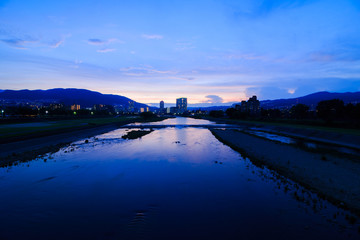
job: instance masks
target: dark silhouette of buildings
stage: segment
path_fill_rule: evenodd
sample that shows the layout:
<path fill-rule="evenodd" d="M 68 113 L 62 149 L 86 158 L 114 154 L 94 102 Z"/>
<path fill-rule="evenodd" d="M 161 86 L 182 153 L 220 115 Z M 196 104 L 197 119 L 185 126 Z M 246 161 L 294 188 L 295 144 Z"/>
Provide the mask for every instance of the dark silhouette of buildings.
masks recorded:
<path fill-rule="evenodd" d="M 242 101 L 240 105 L 236 105 L 235 108 L 237 110 L 250 116 L 256 116 L 260 115 L 260 101 L 256 99 L 258 98 L 255 96 L 252 97 L 248 99 L 250 100 L 246 101 Z"/>

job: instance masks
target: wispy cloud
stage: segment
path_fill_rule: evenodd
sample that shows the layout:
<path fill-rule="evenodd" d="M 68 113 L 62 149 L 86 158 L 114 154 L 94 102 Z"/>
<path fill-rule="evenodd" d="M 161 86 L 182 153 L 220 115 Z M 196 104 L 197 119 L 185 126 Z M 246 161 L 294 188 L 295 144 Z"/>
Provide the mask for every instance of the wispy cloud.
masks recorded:
<path fill-rule="evenodd" d="M 166 70 L 158 70 L 153 67 L 149 65 L 141 65 L 138 67 L 131 67 L 121 68 L 120 70 L 122 73 L 123 71 L 125 75 L 134 76 L 139 76 L 153 74 L 168 74 L 172 75 L 177 73 L 176 71 Z"/>
<path fill-rule="evenodd" d="M 84 61 L 76 59 L 74 62 L 74 64 L 70 64 L 70 67 L 75 68 L 73 69 L 77 69 L 80 68 L 80 64 L 84 63 L 82 62 Z"/>
<path fill-rule="evenodd" d="M 329 62 L 335 60 L 335 56 L 331 54 L 324 53 L 318 52 L 314 52 L 316 53 L 311 53 L 309 58 L 310 58 L 311 61 L 320 62 Z"/>
<path fill-rule="evenodd" d="M 267 61 L 274 60 L 276 59 L 271 59 L 268 57 L 264 55 L 260 55 L 253 53 L 235 53 L 233 52 L 231 53 L 230 54 L 228 50 L 226 53 L 224 53 L 216 55 L 208 56 L 209 59 L 215 59 L 234 60 L 240 60 L 259 61 Z"/>
<path fill-rule="evenodd" d="M 152 34 L 151 35 L 147 34 L 143 34 L 142 37 L 142 38 L 154 40 L 159 40 L 164 38 L 162 35 Z"/>
<path fill-rule="evenodd" d="M 188 49 L 193 49 L 196 47 L 190 42 L 180 42 L 176 43 L 176 45 L 175 50 L 179 51 L 190 50 Z"/>
<path fill-rule="evenodd" d="M 103 48 L 105 49 L 101 49 L 97 50 L 97 52 L 102 53 L 106 53 L 116 51 L 116 49 L 112 48 Z"/>
<path fill-rule="evenodd" d="M 192 81 L 196 79 L 193 77 L 185 77 L 175 76 L 171 76 L 173 77 L 169 77 L 169 79 L 173 79 L 185 81 Z"/>
<path fill-rule="evenodd" d="M 51 48 L 57 48 L 63 44 L 64 43 L 64 39 L 62 39 L 60 40 L 51 42 L 49 45 Z"/>
<path fill-rule="evenodd" d="M 67 34 L 60 37 L 53 38 L 52 40 L 50 39 L 38 39 L 31 36 L 27 35 L 20 37 L 13 37 L 11 36 L 7 38 L 3 39 L 0 40 L 2 42 L 13 48 L 20 49 L 37 48 L 48 47 L 53 48 L 57 48 L 64 44 L 66 38 L 70 37 L 71 35 L 72 34 Z"/>
<path fill-rule="evenodd" d="M 226 55 L 225 58 L 230 59 L 236 59 L 253 60 L 261 60 L 265 61 L 269 59 L 265 56 L 258 55 L 254 54 L 229 54 L 231 55 Z"/>

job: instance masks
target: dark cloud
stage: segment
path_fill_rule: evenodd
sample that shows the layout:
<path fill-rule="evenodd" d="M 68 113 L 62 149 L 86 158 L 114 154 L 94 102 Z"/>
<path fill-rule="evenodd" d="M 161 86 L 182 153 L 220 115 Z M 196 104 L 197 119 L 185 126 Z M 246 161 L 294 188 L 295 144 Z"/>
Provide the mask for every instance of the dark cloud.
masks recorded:
<path fill-rule="evenodd" d="M 207 103 L 223 103 L 223 98 L 220 97 L 216 95 L 208 95 L 204 97 L 208 99 L 203 102 Z"/>
<path fill-rule="evenodd" d="M 107 42 L 100 39 L 88 39 L 88 43 L 92 45 L 102 45 L 106 43 Z"/>
<path fill-rule="evenodd" d="M 19 45 L 23 44 L 24 41 L 20 39 L 3 39 L 2 41 L 8 44 L 13 45 Z"/>
<path fill-rule="evenodd" d="M 16 38 L 14 39 L 2 39 L 1 41 L 6 44 L 12 47 L 20 49 L 25 49 L 24 45 L 26 41 L 21 39 L 16 39 Z"/>

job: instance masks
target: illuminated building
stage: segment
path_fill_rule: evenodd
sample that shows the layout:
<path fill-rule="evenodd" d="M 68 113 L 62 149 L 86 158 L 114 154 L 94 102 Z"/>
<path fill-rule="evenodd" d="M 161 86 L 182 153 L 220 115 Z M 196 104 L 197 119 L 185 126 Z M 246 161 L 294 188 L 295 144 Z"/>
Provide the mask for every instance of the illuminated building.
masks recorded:
<path fill-rule="evenodd" d="M 177 99 L 176 100 L 176 107 L 178 111 L 178 113 L 182 114 L 183 113 L 187 111 L 187 98 L 179 98 Z"/>

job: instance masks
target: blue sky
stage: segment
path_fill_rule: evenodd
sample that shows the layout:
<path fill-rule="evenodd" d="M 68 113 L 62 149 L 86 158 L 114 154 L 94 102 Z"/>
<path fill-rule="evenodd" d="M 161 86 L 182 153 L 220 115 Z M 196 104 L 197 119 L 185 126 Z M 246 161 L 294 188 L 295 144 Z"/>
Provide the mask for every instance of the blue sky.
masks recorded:
<path fill-rule="evenodd" d="M 259 0 L 227 1 L 196 0 L 168 1 L 35 1 L 0 0 L 0 89 L 24 89 L 83 88 L 106 93 L 124 95 L 142 103 L 175 102 L 176 97 L 188 97 L 189 103 L 202 103 L 217 104 L 242 100 L 256 94 L 261 100 L 296 97 L 319 91 L 360 91 L 360 1 L 334 0 L 317 1 Z"/>

